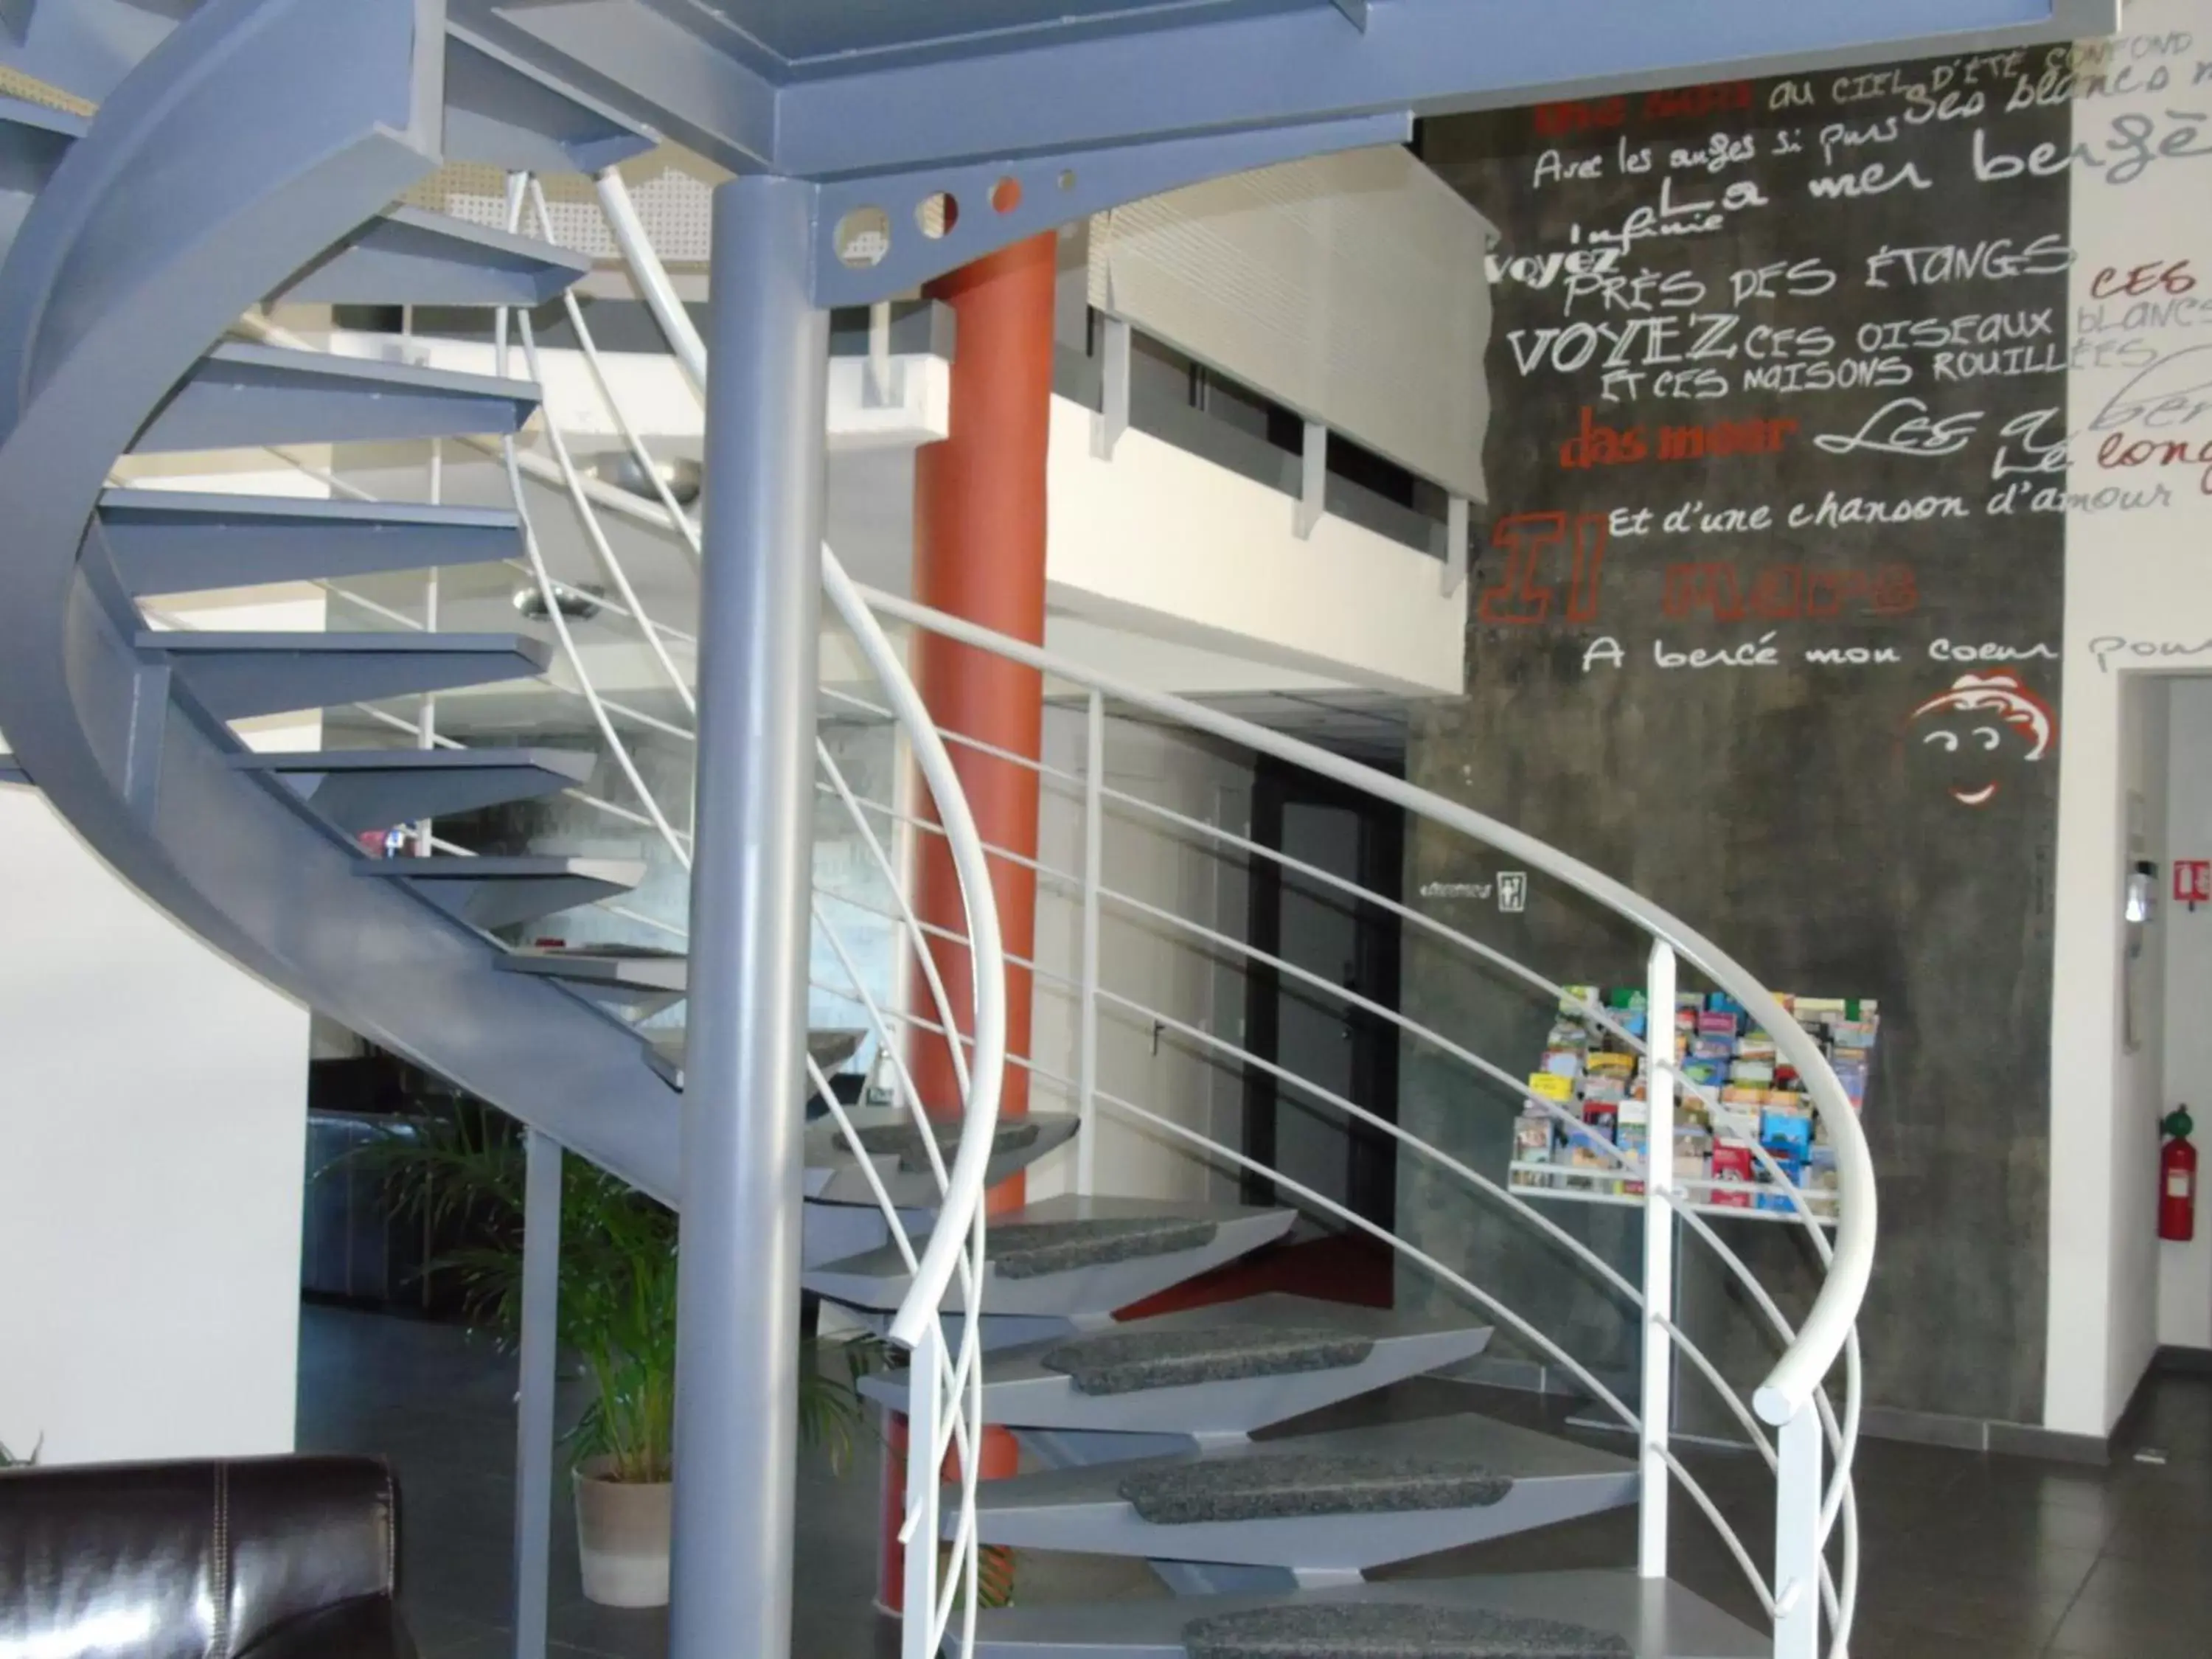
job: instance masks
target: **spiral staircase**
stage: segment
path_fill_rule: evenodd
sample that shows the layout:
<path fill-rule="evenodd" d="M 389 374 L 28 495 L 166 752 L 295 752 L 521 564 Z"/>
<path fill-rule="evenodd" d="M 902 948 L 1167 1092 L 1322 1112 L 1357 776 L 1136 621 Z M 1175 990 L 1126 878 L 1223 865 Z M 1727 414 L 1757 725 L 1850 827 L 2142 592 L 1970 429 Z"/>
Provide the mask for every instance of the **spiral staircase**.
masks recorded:
<path fill-rule="evenodd" d="M 850 584 L 825 554 L 824 580 L 915 750 L 962 874 L 981 988 L 970 1007 L 865 1008 L 888 1054 L 915 1028 L 975 1033 L 963 1120 L 948 1137 L 915 1121 L 910 1077 L 890 1112 L 847 1110 L 804 1136 L 806 1285 L 891 1332 L 914 1360 L 870 1387 L 910 1418 L 907 1654 L 1291 1659 L 1353 1652 L 1464 1659 L 1802 1659 L 1847 1642 L 1856 1580 L 1856 1315 L 1873 1255 L 1874 1197 L 1863 1138 L 1835 1077 L 1752 974 L 1649 902 L 1506 826 L 1284 737 Z M 385 0 L 0 0 L 0 64 L 26 95 L 0 102 L 0 491 L 12 532 L 0 566 L 0 780 L 35 786 L 125 879 L 240 964 L 668 1203 L 683 1199 L 683 1059 L 639 1024 L 692 988 L 687 950 L 518 951 L 494 932 L 628 891 L 633 864 L 447 849 L 371 858 L 360 833 L 579 789 L 594 757 L 552 748 L 385 747 L 256 753 L 237 722 L 540 676 L 570 638 L 515 633 L 200 631 L 166 625 L 154 598 L 495 562 L 538 561 L 512 441 L 541 416 L 532 381 L 341 356 L 295 343 L 266 317 L 271 305 L 484 307 L 507 320 L 573 289 L 590 262 L 522 227 L 526 179 L 609 172 L 674 131 L 711 151 L 724 128 L 810 149 L 825 219 L 865 195 L 1036 174 L 1031 204 L 922 252 L 839 235 L 814 301 L 876 299 L 1024 229 L 1225 168 L 1402 135 L 1405 106 L 1574 79 L 1579 59 L 1504 55 L 1492 86 L 1468 49 L 1418 50 L 1450 16 L 1431 0 L 1226 8 L 1221 27 L 1334 35 L 1304 110 L 1239 81 L 1237 127 L 1194 137 L 1196 82 L 1162 91 L 1147 127 L 1086 131 L 1082 174 L 1022 126 L 1050 100 L 990 110 L 971 147 L 933 128 L 939 178 L 895 173 L 880 131 L 804 120 L 756 131 L 663 51 L 667 10 L 637 7 L 622 52 L 528 51 L 620 6 Z M 1668 1170 L 1620 1158 L 1622 1176 L 1647 1185 L 1644 1276 L 1634 1283 L 1497 1182 L 1325 1090 L 1307 1091 L 1527 1223 L 1621 1298 L 1645 1360 L 1634 1405 L 1481 1285 L 1481 1267 L 1378 1240 L 1450 1292 L 1455 1316 L 1355 1310 L 1285 1295 L 1117 1323 L 1115 1310 L 1240 1259 L 1285 1233 L 1297 1209 L 1377 1231 L 1321 1195 L 1278 1180 L 1281 1207 L 1172 1205 L 1087 1194 L 982 1223 L 981 1192 L 1117 1113 L 1238 1169 L 1271 1173 L 1159 1109 L 1002 1049 L 1003 983 L 984 857 L 938 732 L 884 641 L 884 625 L 938 633 L 1044 670 L 1091 705 L 1093 742 L 1079 790 L 1097 824 L 1106 703 L 1308 769 L 1518 862 L 1650 935 L 1652 1006 L 1670 1006 L 1678 957 L 1772 1029 L 1836 1135 L 1844 1191 L 1833 1242 L 1790 1187 L 1826 1282 L 1802 1319 L 1787 1319 Z M 449 441 L 505 447 L 514 508 L 118 488 L 118 462 L 213 450 Z M 1558 1365 L 1634 1433 L 1614 1451 L 1472 1414 L 1287 1435 L 1280 1425 L 1480 1356 L 1498 1335 Z M 1753 51 L 1764 64 L 1894 53 L 1902 24 L 1826 6 L 1715 9 L 1709 33 L 1589 43 L 1590 74 L 1664 71 Z M 1761 1566 L 1668 1442 L 1674 1357 L 1695 1365 L 1777 1478 L 1771 1571 Z M 1642 1517 L 1638 1561 L 1617 1571 L 1374 1583 L 1375 1568 L 1633 1504 Z M 977 1550 L 998 1543 L 1145 1558 L 1176 1598 L 1105 1608 L 977 1609 Z M 1680 1223 L 1741 1280 L 1779 1355 L 1753 1389 L 1726 1378 L 1674 1322 L 1667 1269 Z M 1725 1538 L 1772 1631 L 1751 1628 L 1668 1579 L 1668 1490 L 1686 1491 Z M 509 224 L 492 228 L 394 204 L 447 161 L 484 163 L 515 178 Z M 2096 6 L 1949 6 L 1977 40 L 2051 38 L 2097 25 Z M 706 367 L 666 279 L 609 196 L 617 240 L 696 383 Z M 966 1472 L 985 1423 L 1020 1431 L 1039 1467 L 987 1486 Z M 1515 1073 L 1386 1010 L 1369 1010 L 1480 1079 L 1534 1100 Z M 1066 1107 L 999 1124 L 997 1081 L 1010 1060 Z M 1153 1012 L 1091 969 L 1076 987 L 1087 1022 Z M 1381 892 L 1360 894 L 1457 950 L 1498 955 Z M 600 506 L 698 536 L 668 496 Z M 1070 879 L 1091 917 L 1116 902 L 1093 860 Z M 1146 39 L 1125 16 L 1054 50 Z M 893 918 L 927 970 L 930 945 L 902 891 Z M 1654 1097 L 1697 1087 L 1652 1054 Z M 1540 999 L 1565 988 L 1499 957 Z M 1262 1063 L 1213 1032 L 1185 1031 L 1242 1062 Z M 1282 856 L 1212 830 L 1243 858 Z"/>

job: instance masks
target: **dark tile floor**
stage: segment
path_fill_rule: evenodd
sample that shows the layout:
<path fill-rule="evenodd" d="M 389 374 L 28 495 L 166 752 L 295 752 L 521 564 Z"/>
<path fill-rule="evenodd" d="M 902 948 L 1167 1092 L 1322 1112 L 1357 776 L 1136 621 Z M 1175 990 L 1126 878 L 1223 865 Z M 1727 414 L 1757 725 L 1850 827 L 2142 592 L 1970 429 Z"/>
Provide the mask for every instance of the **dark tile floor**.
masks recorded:
<path fill-rule="evenodd" d="M 1854 1659 L 2200 1659 L 2212 1656 L 2212 1378 L 2160 1377 L 2121 1461 L 2106 1469 L 1869 1441 L 1857 1465 L 1865 1563 Z M 428 1659 L 490 1659 L 507 1654 L 514 1451 L 511 1363 L 448 1327 L 311 1306 L 302 1326 L 300 1439 L 302 1449 L 379 1451 L 394 1461 L 404 1492 L 403 1594 Z M 877 1659 L 896 1653 L 896 1631 L 872 1611 L 878 1476 L 869 1453 L 841 1478 L 817 1455 L 801 1458 L 797 1651 L 810 1659 Z M 1623 1565 L 1634 1559 L 1635 1516 L 1621 1512 L 1407 1565 L 1401 1577 Z M 659 1659 L 665 1649 L 665 1617 L 595 1608 L 578 1594 L 573 1517 L 564 1502 L 555 1521 L 553 1637 L 562 1659 Z M 1558 1429 L 1559 1410 L 1527 1396 L 1426 1382 L 1298 1425 L 1433 1415 L 1471 1407 Z M 1024 1600 L 1111 1599 L 1160 1594 L 1140 1565 L 1024 1553 L 1020 1564 Z M 1771 1534 L 1771 1477 L 1748 1455 L 1701 1452 L 1690 1466 L 1760 1560 Z M 1674 1576 L 1748 1622 L 1759 1622 L 1740 1570 L 1685 1500 L 1674 1526 Z M 2131 1454 L 2153 1448 L 2164 1463 L 2137 1462 Z"/>

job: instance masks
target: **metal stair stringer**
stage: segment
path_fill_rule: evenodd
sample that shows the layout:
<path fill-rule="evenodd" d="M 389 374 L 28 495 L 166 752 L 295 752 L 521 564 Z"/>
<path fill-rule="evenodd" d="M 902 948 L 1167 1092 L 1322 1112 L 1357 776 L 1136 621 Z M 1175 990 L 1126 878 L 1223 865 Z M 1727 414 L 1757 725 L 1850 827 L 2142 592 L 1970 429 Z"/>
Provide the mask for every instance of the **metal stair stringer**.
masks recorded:
<path fill-rule="evenodd" d="M 237 317 L 347 239 L 439 161 L 447 43 L 440 0 L 208 0 L 113 88 L 27 213 L 0 273 L 0 493 L 13 509 L 9 548 L 0 560 L 0 730 L 48 797 L 115 870 L 200 936 L 250 969 L 527 1121 L 667 1201 L 677 1197 L 677 1096 L 646 1066 L 636 1036 L 550 985 L 492 971 L 495 947 L 401 883 L 357 880 L 358 850 L 261 769 L 240 766 L 240 743 L 137 639 L 143 626 L 94 522 L 108 469 Z"/>

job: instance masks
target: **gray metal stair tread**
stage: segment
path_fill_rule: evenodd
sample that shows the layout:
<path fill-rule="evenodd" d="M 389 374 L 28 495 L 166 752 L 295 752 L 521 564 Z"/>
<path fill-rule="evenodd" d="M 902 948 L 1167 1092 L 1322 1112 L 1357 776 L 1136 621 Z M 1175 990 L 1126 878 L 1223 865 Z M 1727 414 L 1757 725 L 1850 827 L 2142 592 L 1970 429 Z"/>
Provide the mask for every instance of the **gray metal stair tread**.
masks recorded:
<path fill-rule="evenodd" d="M 948 1159 L 957 1152 L 963 1136 L 963 1123 L 957 1119 L 933 1121 L 928 1137 L 910 1119 L 901 1121 L 855 1126 L 855 1133 L 866 1152 L 896 1157 L 899 1169 L 910 1173 L 931 1170 L 927 1143 L 933 1142 L 942 1158 Z M 1003 1119 L 994 1126 L 993 1154 L 1025 1150 L 1038 1142 L 1042 1126 L 1029 1118 Z"/>
<path fill-rule="evenodd" d="M 553 649 L 547 642 L 522 634 L 246 632 L 147 629 L 136 637 L 140 650 L 166 654 L 187 688 L 218 718 L 233 720 L 535 677 L 549 666 Z"/>
<path fill-rule="evenodd" d="M 575 982 L 632 988 L 645 992 L 683 993 L 688 983 L 688 957 L 679 952 L 635 946 L 594 945 L 572 948 L 544 948 L 511 952 L 501 957 L 497 964 L 501 971 L 536 975 Z"/>
<path fill-rule="evenodd" d="M 31 781 L 26 769 L 15 758 L 12 754 L 0 752 L 0 784 L 28 785 Z"/>
<path fill-rule="evenodd" d="M 1185 1635 L 1192 1626 L 1276 1609 L 1413 1607 L 1455 1613 L 1483 1611 L 1515 1618 L 1553 1620 L 1618 1637 L 1626 1645 L 1613 1651 L 1638 1659 L 1769 1659 L 1771 1641 L 1677 1583 L 1638 1578 L 1632 1571 L 1577 1571 L 1444 1579 L 1404 1579 L 1269 1596 L 1242 1596 L 1012 1607 L 981 1613 L 972 1659 L 1190 1659 Z M 1323 1649 L 1321 1655 L 1360 1654 L 1359 1649 Z M 957 1640 L 945 1651 L 958 1655 Z"/>
<path fill-rule="evenodd" d="M 494 166 L 509 171 L 592 174 L 656 148 L 659 139 L 643 126 L 579 91 L 559 84 L 540 70 L 465 27 L 448 23 L 445 78 L 446 109 L 444 149 L 449 160 Z"/>
<path fill-rule="evenodd" d="M 520 524 L 514 511 L 489 507 L 117 488 L 102 494 L 98 514 L 108 546 L 133 593 L 169 592 L 499 561 L 520 550 Z"/>
<path fill-rule="evenodd" d="M 535 748 L 481 748 L 474 749 L 409 749 L 245 752 L 231 757 L 233 767 L 272 776 L 309 811 L 349 832 L 386 828 L 423 816 L 439 816 L 550 794 L 589 780 L 597 763 L 589 752 Z"/>
<path fill-rule="evenodd" d="M 1042 1369 L 1067 1376 L 1078 1391 L 1096 1397 L 1184 1386 L 1358 1366 L 1374 1352 L 1373 1339 L 1325 1325 L 1294 1326 L 1244 1323 L 1226 1319 L 1200 1326 L 1160 1329 L 1119 1329 L 1078 1336 L 1044 1350 L 1036 1358 Z"/>
<path fill-rule="evenodd" d="M 1218 1224 L 1203 1218 L 1162 1216 L 1003 1222 L 987 1230 L 984 1256 L 1002 1279 L 1020 1279 L 1201 1248 L 1215 1238 Z"/>
<path fill-rule="evenodd" d="M 1206 1616 L 1191 1620 L 1182 1633 L 1188 1659 L 1632 1659 L 1632 1649 L 1620 1635 L 1559 1620 L 1498 1613 L 1488 1609 L 1385 1603 L 1283 1605 Z"/>
<path fill-rule="evenodd" d="M 1009 1273 L 1002 1255 L 987 1265 L 984 1311 L 1014 1314 L 1108 1312 L 1279 1237 L 1294 1219 L 1294 1212 L 1127 1198 L 1065 1196 L 1042 1201 L 998 1218 L 986 1231 L 987 1243 L 1006 1233 L 1023 1266 Z M 894 1248 L 884 1248 L 807 1270 L 807 1287 L 865 1308 L 895 1306 L 908 1280 L 904 1263 Z M 1066 1225 L 1097 1222 L 1127 1224 L 1095 1230 Z M 1055 1259 L 1073 1265 L 1045 1270 Z"/>
<path fill-rule="evenodd" d="M 0 96 L 0 125 L 29 130 L 67 141 L 82 137 L 88 128 L 88 118 L 10 96 Z"/>
<path fill-rule="evenodd" d="M 981 1510 L 1024 1510 L 1063 1504 L 1128 1504 L 1121 1489 L 1124 1480 L 1146 1468 L 1276 1460 L 1290 1453 L 1312 1456 L 1424 1460 L 1482 1467 L 1516 1481 L 1555 1475 L 1635 1474 L 1635 1464 L 1616 1455 L 1479 1415 L 1468 1413 L 1252 1443 L 1136 1463 L 1111 1464 L 1048 1471 L 988 1483 L 977 1499 Z"/>
<path fill-rule="evenodd" d="M 1502 1501 L 1512 1490 L 1513 1478 L 1477 1457 L 1456 1456 L 1439 1450 L 1334 1451 L 1303 1448 L 1294 1441 L 1270 1444 L 1262 1454 L 1233 1460 L 1198 1459 L 1141 1467 L 1125 1474 L 1116 1490 L 1147 1522 L 1164 1526 L 1309 1516 L 1403 1513 L 1409 1510 L 1489 1507 Z"/>
<path fill-rule="evenodd" d="M 1312 1370 L 1184 1382 L 1158 1376 L 1154 1386 L 1129 1394 L 1085 1395 L 1067 1376 L 1044 1363 L 1047 1354 L 1083 1336 L 1060 1335 L 994 1352 L 985 1375 L 983 1409 L 988 1421 L 1037 1431 L 1099 1430 L 1151 1433 L 1247 1433 L 1394 1382 L 1471 1358 L 1487 1346 L 1491 1328 L 1462 1317 L 1360 1307 L 1276 1291 L 1231 1303 L 1188 1309 L 1115 1325 L 1091 1334 L 1206 1338 L 1225 1325 L 1246 1330 L 1330 1331 L 1366 1344 L 1370 1355 L 1357 1365 L 1328 1371 Z M 892 1370 L 862 1379 L 862 1393 L 897 1407 L 904 1406 L 905 1373 Z"/>
<path fill-rule="evenodd" d="M 811 1029 L 807 1035 L 809 1055 L 825 1073 L 836 1071 L 848 1061 L 869 1034 L 865 1030 L 841 1028 Z M 683 1088 L 686 1030 L 680 1028 L 657 1030 L 649 1034 L 647 1061 L 675 1088 Z M 807 1155 L 810 1167 L 818 1164 L 811 1146 Z M 819 1196 L 818 1191 L 810 1191 L 809 1197 Z M 872 1205 L 875 1202 L 871 1194 L 866 1200 Z M 817 1133 L 823 1126 L 817 1125 L 811 1133 Z"/>
<path fill-rule="evenodd" d="M 556 856 L 473 856 L 439 854 L 362 860 L 356 873 L 365 878 L 409 881 L 443 911 L 475 927 L 488 929 L 518 925 L 634 890 L 645 879 L 647 866 L 639 861 Z"/>
<path fill-rule="evenodd" d="M 363 227 L 287 288 L 283 298 L 295 302 L 472 306 L 535 305 L 550 301 L 592 272 L 590 258 L 547 241 L 416 208 L 400 205 Z"/>
<path fill-rule="evenodd" d="M 292 348 L 233 342 L 217 346 L 202 357 L 131 446 L 134 453 L 253 447 L 272 442 L 357 441 L 506 434 L 520 430 L 539 404 L 539 390 L 531 382 Z"/>
<path fill-rule="evenodd" d="M 843 1114 L 866 1143 L 873 1142 L 865 1166 L 854 1154 L 837 1121 L 828 1115 L 809 1125 L 805 1139 L 808 1166 L 824 1170 L 825 1178 L 809 1196 L 824 1203 L 876 1206 L 874 1184 L 880 1184 L 894 1206 L 921 1211 L 935 1210 L 940 1194 L 908 1108 L 848 1106 Z M 1037 1111 L 1019 1119 L 1002 1120 L 985 1176 L 986 1185 L 994 1185 L 1035 1164 L 1073 1139 L 1080 1128 L 1080 1119 L 1073 1113 Z M 960 1131 L 957 1119 L 939 1125 L 939 1136 L 948 1166 Z M 826 1072 L 833 1062 L 817 1058 Z"/>

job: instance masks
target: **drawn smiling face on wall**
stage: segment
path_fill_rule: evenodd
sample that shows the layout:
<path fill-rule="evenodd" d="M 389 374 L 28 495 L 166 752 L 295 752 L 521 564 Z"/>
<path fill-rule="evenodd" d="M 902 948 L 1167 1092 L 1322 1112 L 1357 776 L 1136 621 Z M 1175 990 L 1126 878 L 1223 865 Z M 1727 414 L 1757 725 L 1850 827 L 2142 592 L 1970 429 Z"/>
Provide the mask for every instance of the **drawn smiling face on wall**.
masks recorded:
<path fill-rule="evenodd" d="M 2057 721 L 2051 708 L 2009 671 L 1984 675 L 1967 673 L 1911 711 L 1910 727 L 1918 750 L 1937 766 L 1954 799 L 1968 807 L 1984 807 L 1998 794 L 2005 775 L 2021 763 L 2039 762 L 2056 745 Z"/>

